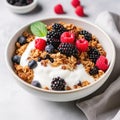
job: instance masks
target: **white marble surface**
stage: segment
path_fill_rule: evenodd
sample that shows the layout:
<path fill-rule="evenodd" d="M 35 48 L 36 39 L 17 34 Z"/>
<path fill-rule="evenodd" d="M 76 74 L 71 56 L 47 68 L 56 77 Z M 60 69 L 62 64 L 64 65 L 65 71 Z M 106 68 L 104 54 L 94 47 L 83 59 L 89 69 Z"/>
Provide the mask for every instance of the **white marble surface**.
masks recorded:
<path fill-rule="evenodd" d="M 40 19 L 41 18 L 57 16 L 53 11 L 53 6 L 58 3 L 62 3 L 66 12 L 66 16 L 70 16 L 78 18 L 79 17 L 74 14 L 74 9 L 70 4 L 70 0 L 39 0 L 39 6 L 32 12 L 28 14 L 23 15 L 19 15 L 11 13 L 6 7 L 4 3 L 5 0 L 0 0 L 0 50 L 1 54 L 0 61 L 0 120 L 50 120 L 54 119 L 59 120 L 86 120 L 86 119 L 82 112 L 76 107 L 75 102 L 75 101 L 71 102 L 63 103 L 48 102 L 48 101 L 41 100 L 30 94 L 17 85 L 14 79 L 7 70 L 4 58 L 4 55 L 6 44 L 11 35 L 21 26 L 36 19 Z M 105 10 L 114 11 L 112 12 L 120 13 L 120 7 L 119 9 L 120 4 L 120 0 L 81 0 L 81 2 L 84 6 L 85 10 L 85 13 L 89 16 L 87 17 L 82 18 L 93 22 L 99 13 Z"/>

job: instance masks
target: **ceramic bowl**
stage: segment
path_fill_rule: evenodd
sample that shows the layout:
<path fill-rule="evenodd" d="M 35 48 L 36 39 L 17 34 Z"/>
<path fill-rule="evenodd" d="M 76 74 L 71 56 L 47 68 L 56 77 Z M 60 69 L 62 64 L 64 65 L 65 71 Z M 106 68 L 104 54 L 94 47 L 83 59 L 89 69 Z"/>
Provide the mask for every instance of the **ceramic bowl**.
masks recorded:
<path fill-rule="evenodd" d="M 9 4 L 7 0 L 4 1 L 6 1 L 6 5 L 10 11 L 14 12 L 12 13 L 24 14 L 29 12 L 33 10 L 37 5 L 38 0 L 32 0 L 34 1 L 30 4 L 25 6 L 17 6 Z"/>
<path fill-rule="evenodd" d="M 115 49 L 113 44 L 111 40 L 107 34 L 101 29 L 97 26 L 87 21 L 71 18 L 66 17 L 62 18 L 48 18 L 39 20 L 37 21 L 41 21 L 48 25 L 49 25 L 52 23 L 58 22 L 61 21 L 68 23 L 72 23 L 76 25 L 76 26 L 80 26 L 86 30 L 87 30 L 93 34 L 98 38 L 100 43 L 101 43 L 107 54 L 107 56 L 106 56 L 109 62 L 109 67 L 107 71 L 106 71 L 104 75 L 103 75 L 96 81 L 87 86 L 77 89 L 65 91 L 52 91 L 46 90 L 39 88 L 33 86 L 25 82 L 17 76 L 15 72 L 14 71 L 13 66 L 13 62 L 12 64 L 11 58 L 13 55 L 15 48 L 15 44 L 16 40 L 22 33 L 24 31 L 29 28 L 29 27 L 31 23 L 28 24 L 24 26 L 15 33 L 10 39 L 6 48 L 6 52 L 5 55 L 7 66 L 11 74 L 12 74 L 19 85 L 30 93 L 40 97 L 41 98 L 45 100 L 52 101 L 57 101 L 61 102 L 66 101 L 70 101 L 82 98 L 89 95 L 94 92 L 103 85 L 103 84 L 107 79 L 111 73 L 112 72 L 115 60 Z"/>

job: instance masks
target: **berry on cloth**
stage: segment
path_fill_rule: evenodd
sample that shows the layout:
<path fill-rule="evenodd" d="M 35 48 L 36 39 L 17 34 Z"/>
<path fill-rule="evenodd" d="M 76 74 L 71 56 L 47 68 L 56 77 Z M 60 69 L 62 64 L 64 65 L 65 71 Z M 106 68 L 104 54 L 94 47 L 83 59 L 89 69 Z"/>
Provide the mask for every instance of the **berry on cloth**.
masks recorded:
<path fill-rule="evenodd" d="M 79 16 L 83 17 L 85 14 L 84 15 L 84 10 L 82 6 L 77 6 L 75 10 L 75 13 Z"/>
<path fill-rule="evenodd" d="M 96 62 L 96 66 L 101 70 L 106 71 L 107 70 L 109 66 L 108 65 L 108 61 L 106 57 L 101 55 L 97 60 Z"/>
<path fill-rule="evenodd" d="M 76 45 L 77 49 L 81 52 L 83 52 L 87 51 L 88 47 L 88 41 L 84 39 L 81 39 L 76 41 Z"/>
<path fill-rule="evenodd" d="M 80 1 L 78 0 L 72 0 L 71 3 L 72 6 L 76 8 L 76 7 L 80 5 Z"/>
<path fill-rule="evenodd" d="M 54 12 L 57 14 L 64 14 L 63 6 L 60 4 L 58 4 L 54 6 Z"/>
<path fill-rule="evenodd" d="M 62 34 L 60 38 L 61 42 L 64 43 L 69 43 L 73 44 L 75 40 L 75 38 L 74 33 L 66 32 L 62 33 Z"/>
<path fill-rule="evenodd" d="M 55 79 L 54 77 L 51 83 L 51 86 L 52 90 L 62 91 L 66 89 L 65 88 L 66 83 L 63 78 L 57 77 Z"/>
<path fill-rule="evenodd" d="M 39 38 L 35 40 L 35 48 L 41 50 L 41 51 L 45 50 L 46 42 L 44 39 Z"/>

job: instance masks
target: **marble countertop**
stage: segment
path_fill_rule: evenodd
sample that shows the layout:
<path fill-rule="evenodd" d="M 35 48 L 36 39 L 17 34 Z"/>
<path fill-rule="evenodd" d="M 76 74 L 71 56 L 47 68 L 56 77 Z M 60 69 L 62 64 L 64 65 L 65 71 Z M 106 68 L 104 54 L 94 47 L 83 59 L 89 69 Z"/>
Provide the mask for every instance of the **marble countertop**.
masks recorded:
<path fill-rule="evenodd" d="M 57 3 L 61 3 L 64 7 L 66 14 L 62 16 L 70 16 L 76 18 L 80 18 L 74 13 L 74 9 L 70 4 L 70 0 L 37 0 L 40 2 L 39 3 L 35 10 L 30 13 L 22 15 L 15 14 L 9 11 L 5 5 L 4 0 L 1 0 L 0 7 L 0 42 L 1 40 L 0 47 L 1 54 L 0 61 L 0 112 L 0 120 L 51 120 L 55 120 L 53 119 L 60 120 L 87 120 L 83 113 L 76 106 L 76 101 L 63 103 L 50 102 L 39 99 L 27 92 L 23 89 L 17 85 L 14 79 L 10 74 L 7 68 L 5 63 L 4 56 L 5 48 L 9 38 L 13 35 L 16 30 L 23 25 L 34 20 L 43 18 L 47 17 L 51 17 L 58 16 L 53 11 L 53 6 L 57 4 Z M 119 9 L 120 4 L 120 0 L 95 0 L 97 1 L 89 0 L 81 0 L 81 3 L 84 7 L 85 13 L 86 13 L 88 17 L 84 17 L 81 19 L 85 19 L 94 22 L 94 21 L 99 13 L 106 10 L 118 13 L 120 13 L 120 7 Z"/>

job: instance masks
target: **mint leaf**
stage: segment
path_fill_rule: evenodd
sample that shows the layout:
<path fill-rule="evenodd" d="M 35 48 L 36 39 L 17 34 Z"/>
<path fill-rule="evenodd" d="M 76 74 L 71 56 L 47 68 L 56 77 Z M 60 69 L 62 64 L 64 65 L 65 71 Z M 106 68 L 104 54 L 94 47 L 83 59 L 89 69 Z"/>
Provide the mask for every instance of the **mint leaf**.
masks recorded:
<path fill-rule="evenodd" d="M 30 27 L 31 32 L 35 35 L 39 37 L 42 37 L 46 36 L 47 32 L 47 29 L 45 24 L 41 22 L 35 22 L 31 24 Z"/>

